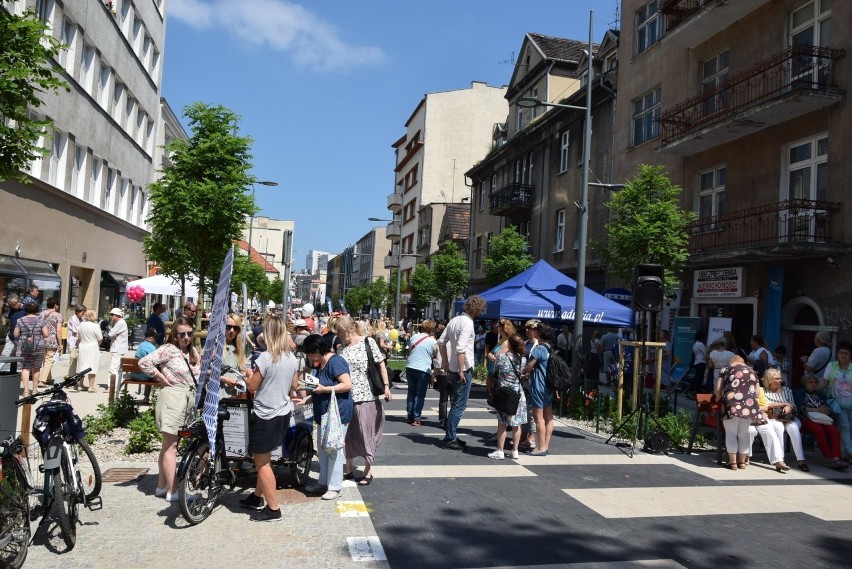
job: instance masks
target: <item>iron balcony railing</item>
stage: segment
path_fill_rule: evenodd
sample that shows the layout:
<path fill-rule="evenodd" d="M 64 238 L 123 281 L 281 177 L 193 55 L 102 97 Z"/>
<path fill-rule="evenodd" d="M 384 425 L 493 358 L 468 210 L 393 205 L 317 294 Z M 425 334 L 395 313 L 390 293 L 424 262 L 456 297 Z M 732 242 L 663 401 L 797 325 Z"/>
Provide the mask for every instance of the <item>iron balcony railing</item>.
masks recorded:
<path fill-rule="evenodd" d="M 810 244 L 827 243 L 832 240 L 831 227 L 831 213 L 840 210 L 840 203 L 834 202 L 795 199 L 773 203 L 696 220 L 690 226 L 689 252 L 693 255 L 724 250 L 729 251 L 748 248 L 798 244 Z"/>
<path fill-rule="evenodd" d="M 534 186 L 515 182 L 490 195 L 490 214 L 498 214 L 514 210 L 531 208 L 533 204 L 533 198 Z"/>
<path fill-rule="evenodd" d="M 666 16 L 666 32 L 668 32 L 688 19 L 702 9 L 714 4 L 718 4 L 727 0 L 666 0 L 660 6 L 660 12 Z"/>
<path fill-rule="evenodd" d="M 680 103 L 662 113 L 659 120 L 662 128 L 662 146 L 668 144 L 745 109 L 764 103 L 774 98 L 796 91 L 841 92 L 834 83 L 834 63 L 845 55 L 845 51 L 809 45 L 796 45 L 730 78 L 716 87 Z"/>

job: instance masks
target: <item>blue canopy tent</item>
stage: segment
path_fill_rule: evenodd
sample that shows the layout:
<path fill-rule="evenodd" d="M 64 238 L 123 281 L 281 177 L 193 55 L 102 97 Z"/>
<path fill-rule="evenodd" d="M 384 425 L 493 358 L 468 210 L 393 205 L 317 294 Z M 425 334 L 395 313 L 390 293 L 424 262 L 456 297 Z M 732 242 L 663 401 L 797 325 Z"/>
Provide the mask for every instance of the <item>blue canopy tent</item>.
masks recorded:
<path fill-rule="evenodd" d="M 559 272 L 542 259 L 531 267 L 510 279 L 480 294 L 487 302 L 486 312 L 479 317 L 489 319 L 506 318 L 518 320 L 537 318 L 542 320 L 573 321 L 576 296 L 576 281 Z M 633 327 L 635 322 L 633 310 L 606 298 L 586 287 L 584 306 L 584 323 L 618 327 Z M 457 313 L 461 313 L 465 300 L 457 301 L 455 307 Z"/>

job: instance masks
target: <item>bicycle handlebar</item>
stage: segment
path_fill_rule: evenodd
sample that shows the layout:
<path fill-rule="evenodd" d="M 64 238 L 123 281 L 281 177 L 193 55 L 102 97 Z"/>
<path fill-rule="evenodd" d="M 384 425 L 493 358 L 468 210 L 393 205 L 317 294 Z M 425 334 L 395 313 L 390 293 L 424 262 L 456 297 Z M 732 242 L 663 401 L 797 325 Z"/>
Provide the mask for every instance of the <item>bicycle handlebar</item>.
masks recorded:
<path fill-rule="evenodd" d="M 19 407 L 25 404 L 30 404 L 34 403 L 39 399 L 58 392 L 69 386 L 76 384 L 80 379 L 91 371 L 91 367 L 86 369 L 71 376 L 66 376 L 61 383 L 47 390 L 31 394 L 31 395 L 15 401 L 15 405 Z"/>

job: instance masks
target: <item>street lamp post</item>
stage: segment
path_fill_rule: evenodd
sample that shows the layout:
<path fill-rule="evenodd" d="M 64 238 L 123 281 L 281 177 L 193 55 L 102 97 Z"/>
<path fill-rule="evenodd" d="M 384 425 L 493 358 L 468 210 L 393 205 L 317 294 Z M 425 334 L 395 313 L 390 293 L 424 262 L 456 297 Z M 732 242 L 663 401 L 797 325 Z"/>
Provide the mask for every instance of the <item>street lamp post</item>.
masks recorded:
<path fill-rule="evenodd" d="M 273 186 L 278 186 L 278 183 L 273 181 L 258 181 L 253 184 L 252 193 L 252 205 L 254 208 L 256 185 Z M 252 245 L 252 232 L 253 226 L 254 212 L 253 210 L 250 218 L 248 242 L 249 248 L 249 258 L 252 258 L 250 253 Z"/>
<path fill-rule="evenodd" d="M 544 102 L 534 98 L 522 98 L 517 101 L 518 105 L 524 107 L 533 107 L 544 106 L 573 109 L 585 111 L 585 122 L 583 152 L 583 165 L 580 203 L 574 202 L 580 212 L 578 225 L 579 235 L 577 278 L 577 286 L 575 302 L 573 339 L 572 374 L 573 378 L 579 378 L 580 374 L 583 343 L 583 330 L 586 259 L 587 239 L 589 174 L 591 135 L 591 118 L 593 67 L 593 11 L 590 11 L 589 22 L 589 33 L 587 57 L 588 61 L 588 72 L 586 86 L 586 103 L 584 107 L 579 106 Z M 579 382 L 575 381 L 572 390 L 577 389 Z"/>

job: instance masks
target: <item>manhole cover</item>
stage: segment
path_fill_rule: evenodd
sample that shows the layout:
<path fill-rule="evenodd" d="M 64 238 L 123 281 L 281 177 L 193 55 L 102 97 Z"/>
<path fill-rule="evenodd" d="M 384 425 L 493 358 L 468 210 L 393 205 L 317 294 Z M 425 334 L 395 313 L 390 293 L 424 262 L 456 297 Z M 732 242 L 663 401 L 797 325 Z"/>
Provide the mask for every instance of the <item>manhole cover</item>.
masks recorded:
<path fill-rule="evenodd" d="M 111 468 L 102 473 L 102 482 L 128 482 L 138 478 L 148 473 L 149 469 L 147 468 Z"/>

